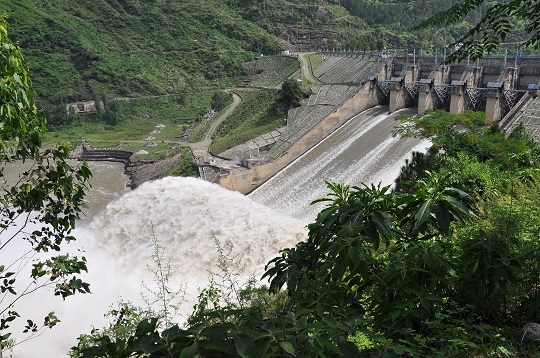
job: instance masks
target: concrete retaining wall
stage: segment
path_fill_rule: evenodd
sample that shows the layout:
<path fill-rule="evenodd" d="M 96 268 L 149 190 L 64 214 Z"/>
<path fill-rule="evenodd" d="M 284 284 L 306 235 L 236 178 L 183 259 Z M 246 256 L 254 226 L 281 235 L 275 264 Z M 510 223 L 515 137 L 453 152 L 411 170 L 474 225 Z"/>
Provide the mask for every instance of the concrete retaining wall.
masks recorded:
<path fill-rule="evenodd" d="M 378 105 L 377 91 L 373 91 L 374 82 L 368 82 L 362 86 L 358 92 L 348 100 L 338 109 L 325 118 L 309 132 L 305 135 L 277 159 L 269 163 L 253 167 L 249 169 L 244 168 L 232 170 L 226 175 L 219 176 L 216 181 L 219 185 L 228 189 L 241 192 L 245 194 L 250 192 L 281 170 L 290 163 L 299 157 L 360 112 Z"/>

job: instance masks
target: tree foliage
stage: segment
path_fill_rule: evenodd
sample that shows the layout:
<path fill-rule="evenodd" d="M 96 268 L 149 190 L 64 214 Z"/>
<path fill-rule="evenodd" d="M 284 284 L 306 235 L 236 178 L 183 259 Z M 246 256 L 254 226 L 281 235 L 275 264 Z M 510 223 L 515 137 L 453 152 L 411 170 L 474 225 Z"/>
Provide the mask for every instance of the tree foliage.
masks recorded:
<path fill-rule="evenodd" d="M 15 161 L 32 163 L 18 178 L 3 182 L 0 195 L 0 250 L 2 258 L 0 264 L 0 348 L 5 347 L 12 332 L 10 328 L 13 321 L 22 315 L 16 311 L 16 301 L 42 288 L 50 288 L 54 294 L 64 299 L 72 294 L 89 292 L 89 285 L 76 276 L 86 270 L 86 258 L 64 254 L 50 255 L 61 250 L 61 244 L 74 240 L 71 231 L 80 216 L 90 171 L 86 166 L 74 167 L 67 163 L 69 153 L 68 148 L 62 146 L 52 149 L 42 149 L 41 142 L 47 121 L 35 105 L 30 79 L 24 66 L 21 49 L 9 39 L 6 20 L 0 17 L 0 159 L 1 163 L 0 176 L 4 179 L 7 170 L 12 170 Z M 41 329 L 54 327 L 58 320 L 51 311 L 39 326 L 29 318 L 24 332 L 32 336 L 40 333 Z M 22 252 L 12 252 L 15 241 L 25 241 L 28 247 Z M 28 274 L 30 280 L 23 284 L 20 279 L 22 274 Z"/>
<path fill-rule="evenodd" d="M 218 112 L 225 108 L 230 104 L 232 103 L 232 96 L 230 93 L 223 91 L 217 91 L 213 94 L 212 99 L 210 104 L 211 108 Z"/>
<path fill-rule="evenodd" d="M 540 313 L 538 289 L 540 269 L 538 262 L 540 209 L 536 204 L 540 197 L 538 188 L 540 151 L 521 128 L 508 137 L 497 127 L 484 125 L 482 114 L 472 112 L 456 115 L 434 111 L 420 118 L 405 117 L 398 131 L 403 135 L 423 136 L 433 142 L 429 160 L 417 159 L 401 175 L 403 190 L 393 191 L 388 187 L 369 185 L 351 186 L 327 182 L 330 195 L 317 201 L 328 204 L 309 227 L 308 239 L 294 247 L 282 249 L 281 255 L 268 262 L 264 278 L 270 282 L 269 288 L 249 286 L 234 292 L 235 300 L 214 281 L 203 291 L 186 326 L 159 330 L 156 321 L 145 318 L 128 338 L 117 339 L 114 335 L 106 336 L 78 352 L 80 357 L 107 356 L 121 352 L 125 356 L 166 357 L 170 356 L 269 357 L 296 356 L 300 357 L 423 356 L 435 357 L 464 356 L 537 356 L 537 347 L 514 343 L 516 332 L 527 322 L 538 321 Z"/>
<path fill-rule="evenodd" d="M 415 29 L 437 26 L 443 26 L 447 27 L 456 23 L 473 11 L 486 4 L 487 8 L 482 18 L 469 29 L 467 33 L 453 44 L 458 50 L 450 55 L 447 59 L 449 63 L 467 58 L 467 56 L 474 60 L 492 52 L 507 39 L 510 33 L 515 30 L 516 24 L 523 23 L 528 36 L 520 45 L 536 49 L 540 48 L 540 19 L 538 15 L 540 11 L 540 4 L 535 0 L 509 0 L 493 2 L 488 2 L 484 0 L 463 0 L 431 17 Z"/>
<path fill-rule="evenodd" d="M 302 87 L 300 83 L 291 79 L 283 81 L 282 87 L 280 93 L 279 92 L 280 97 L 279 101 L 285 112 L 292 108 L 300 106 L 300 101 L 305 95 Z"/>

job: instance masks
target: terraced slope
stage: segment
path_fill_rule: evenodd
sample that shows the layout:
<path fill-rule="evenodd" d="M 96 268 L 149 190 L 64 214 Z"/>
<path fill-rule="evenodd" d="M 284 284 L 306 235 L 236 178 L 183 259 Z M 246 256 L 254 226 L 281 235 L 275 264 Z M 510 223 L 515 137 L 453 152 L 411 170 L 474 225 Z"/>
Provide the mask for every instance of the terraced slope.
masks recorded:
<path fill-rule="evenodd" d="M 358 58 L 328 57 L 326 61 L 317 67 L 314 73 L 322 82 L 329 82 L 333 84 L 315 85 L 310 86 L 313 94 L 303 102 L 302 106 L 288 111 L 287 125 L 281 132 L 281 136 L 266 154 L 271 159 L 277 158 L 289 148 L 294 143 L 316 126 L 323 119 L 331 113 L 359 90 L 361 84 L 366 81 L 378 66 L 376 62 Z"/>
<path fill-rule="evenodd" d="M 535 141 L 540 143 L 540 99 L 538 96 L 532 100 L 530 104 L 523 112 L 519 119 L 516 120 L 508 130 L 507 132 L 510 133 L 522 122 L 527 132 Z"/>
<path fill-rule="evenodd" d="M 313 71 L 315 76 L 323 83 L 361 83 L 367 79 L 372 71 L 374 65 L 374 61 L 370 59 L 365 59 L 354 57 L 343 57 L 329 56 Z"/>

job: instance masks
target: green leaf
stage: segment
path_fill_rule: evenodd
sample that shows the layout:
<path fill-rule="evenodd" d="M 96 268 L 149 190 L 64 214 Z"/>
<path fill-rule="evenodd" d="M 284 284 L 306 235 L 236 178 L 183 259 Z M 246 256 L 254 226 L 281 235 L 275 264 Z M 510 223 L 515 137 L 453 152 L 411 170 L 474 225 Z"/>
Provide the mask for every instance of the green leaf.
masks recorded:
<path fill-rule="evenodd" d="M 295 352 L 294 347 L 291 343 L 286 341 L 282 341 L 281 343 L 280 341 L 280 345 L 284 351 L 291 355 L 296 356 Z"/>
<path fill-rule="evenodd" d="M 415 219 L 416 219 L 415 223 L 414 230 L 417 231 L 426 223 L 430 216 L 431 212 L 432 199 L 427 199 L 422 205 L 418 211 L 415 215 Z"/>
<path fill-rule="evenodd" d="M 220 335 L 225 335 L 229 330 L 234 329 L 234 325 L 231 323 L 226 323 L 222 324 L 214 324 L 204 328 L 201 332 L 200 334 L 201 336 Z"/>
<path fill-rule="evenodd" d="M 159 336 L 157 334 L 153 335 L 149 335 L 141 337 L 135 340 L 131 346 L 132 349 L 137 352 L 148 353 L 154 353 L 159 351 L 161 347 L 157 342 L 159 340 Z"/>
<path fill-rule="evenodd" d="M 360 356 L 360 352 L 358 348 L 358 346 L 351 342 L 347 341 L 343 342 L 341 342 L 337 345 L 343 354 L 343 357 L 348 358 L 355 358 Z"/>
<path fill-rule="evenodd" d="M 449 203 L 450 203 L 456 208 L 463 214 L 465 214 L 462 216 L 467 216 L 471 215 L 471 213 L 468 207 L 461 201 L 453 197 L 448 196 L 446 199 Z"/>
<path fill-rule="evenodd" d="M 217 352 L 224 353 L 230 356 L 234 356 L 233 350 L 232 349 L 229 344 L 223 341 L 207 339 L 199 341 L 199 346 L 205 350 L 209 350 Z"/>
<path fill-rule="evenodd" d="M 250 335 L 241 333 L 235 336 L 234 343 L 238 353 L 242 358 L 262 358 L 266 353 L 270 345 L 271 341 L 269 337 L 255 341 L 254 337 Z"/>
<path fill-rule="evenodd" d="M 190 347 L 183 349 L 180 355 L 180 358 L 193 358 L 196 356 L 198 348 L 198 344 L 199 343 L 195 342 Z"/>
<path fill-rule="evenodd" d="M 352 273 L 353 272 L 354 273 L 359 266 L 362 260 L 360 253 L 358 248 L 353 246 L 348 248 L 348 255 L 352 265 L 349 266 Z"/>
<path fill-rule="evenodd" d="M 391 227 L 393 219 L 391 215 L 387 212 L 379 210 L 375 211 L 371 214 L 371 216 L 372 220 L 376 227 L 379 232 L 380 233 L 386 235 L 391 235 L 392 233 L 392 227 Z"/>
<path fill-rule="evenodd" d="M 156 328 L 158 319 L 156 318 L 150 318 L 142 320 L 138 325 L 137 324 L 135 335 L 137 337 L 143 336 L 148 334 L 154 332 Z"/>

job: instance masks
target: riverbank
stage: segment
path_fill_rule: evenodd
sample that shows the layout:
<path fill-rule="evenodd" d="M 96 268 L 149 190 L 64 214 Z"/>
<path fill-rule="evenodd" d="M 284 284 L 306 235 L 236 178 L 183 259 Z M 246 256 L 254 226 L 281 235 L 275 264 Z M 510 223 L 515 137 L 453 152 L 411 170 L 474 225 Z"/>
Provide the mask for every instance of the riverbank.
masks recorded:
<path fill-rule="evenodd" d="M 143 184 L 144 182 L 162 178 L 166 172 L 177 166 L 181 158 L 181 152 L 175 155 L 166 159 L 157 161 L 135 160 L 131 160 L 133 152 L 123 150 L 115 148 L 95 149 L 88 144 L 84 143 L 71 152 L 71 158 L 81 161 L 97 161 L 116 162 L 123 163 L 124 167 L 124 172 L 129 178 L 128 186 L 133 189 Z"/>

